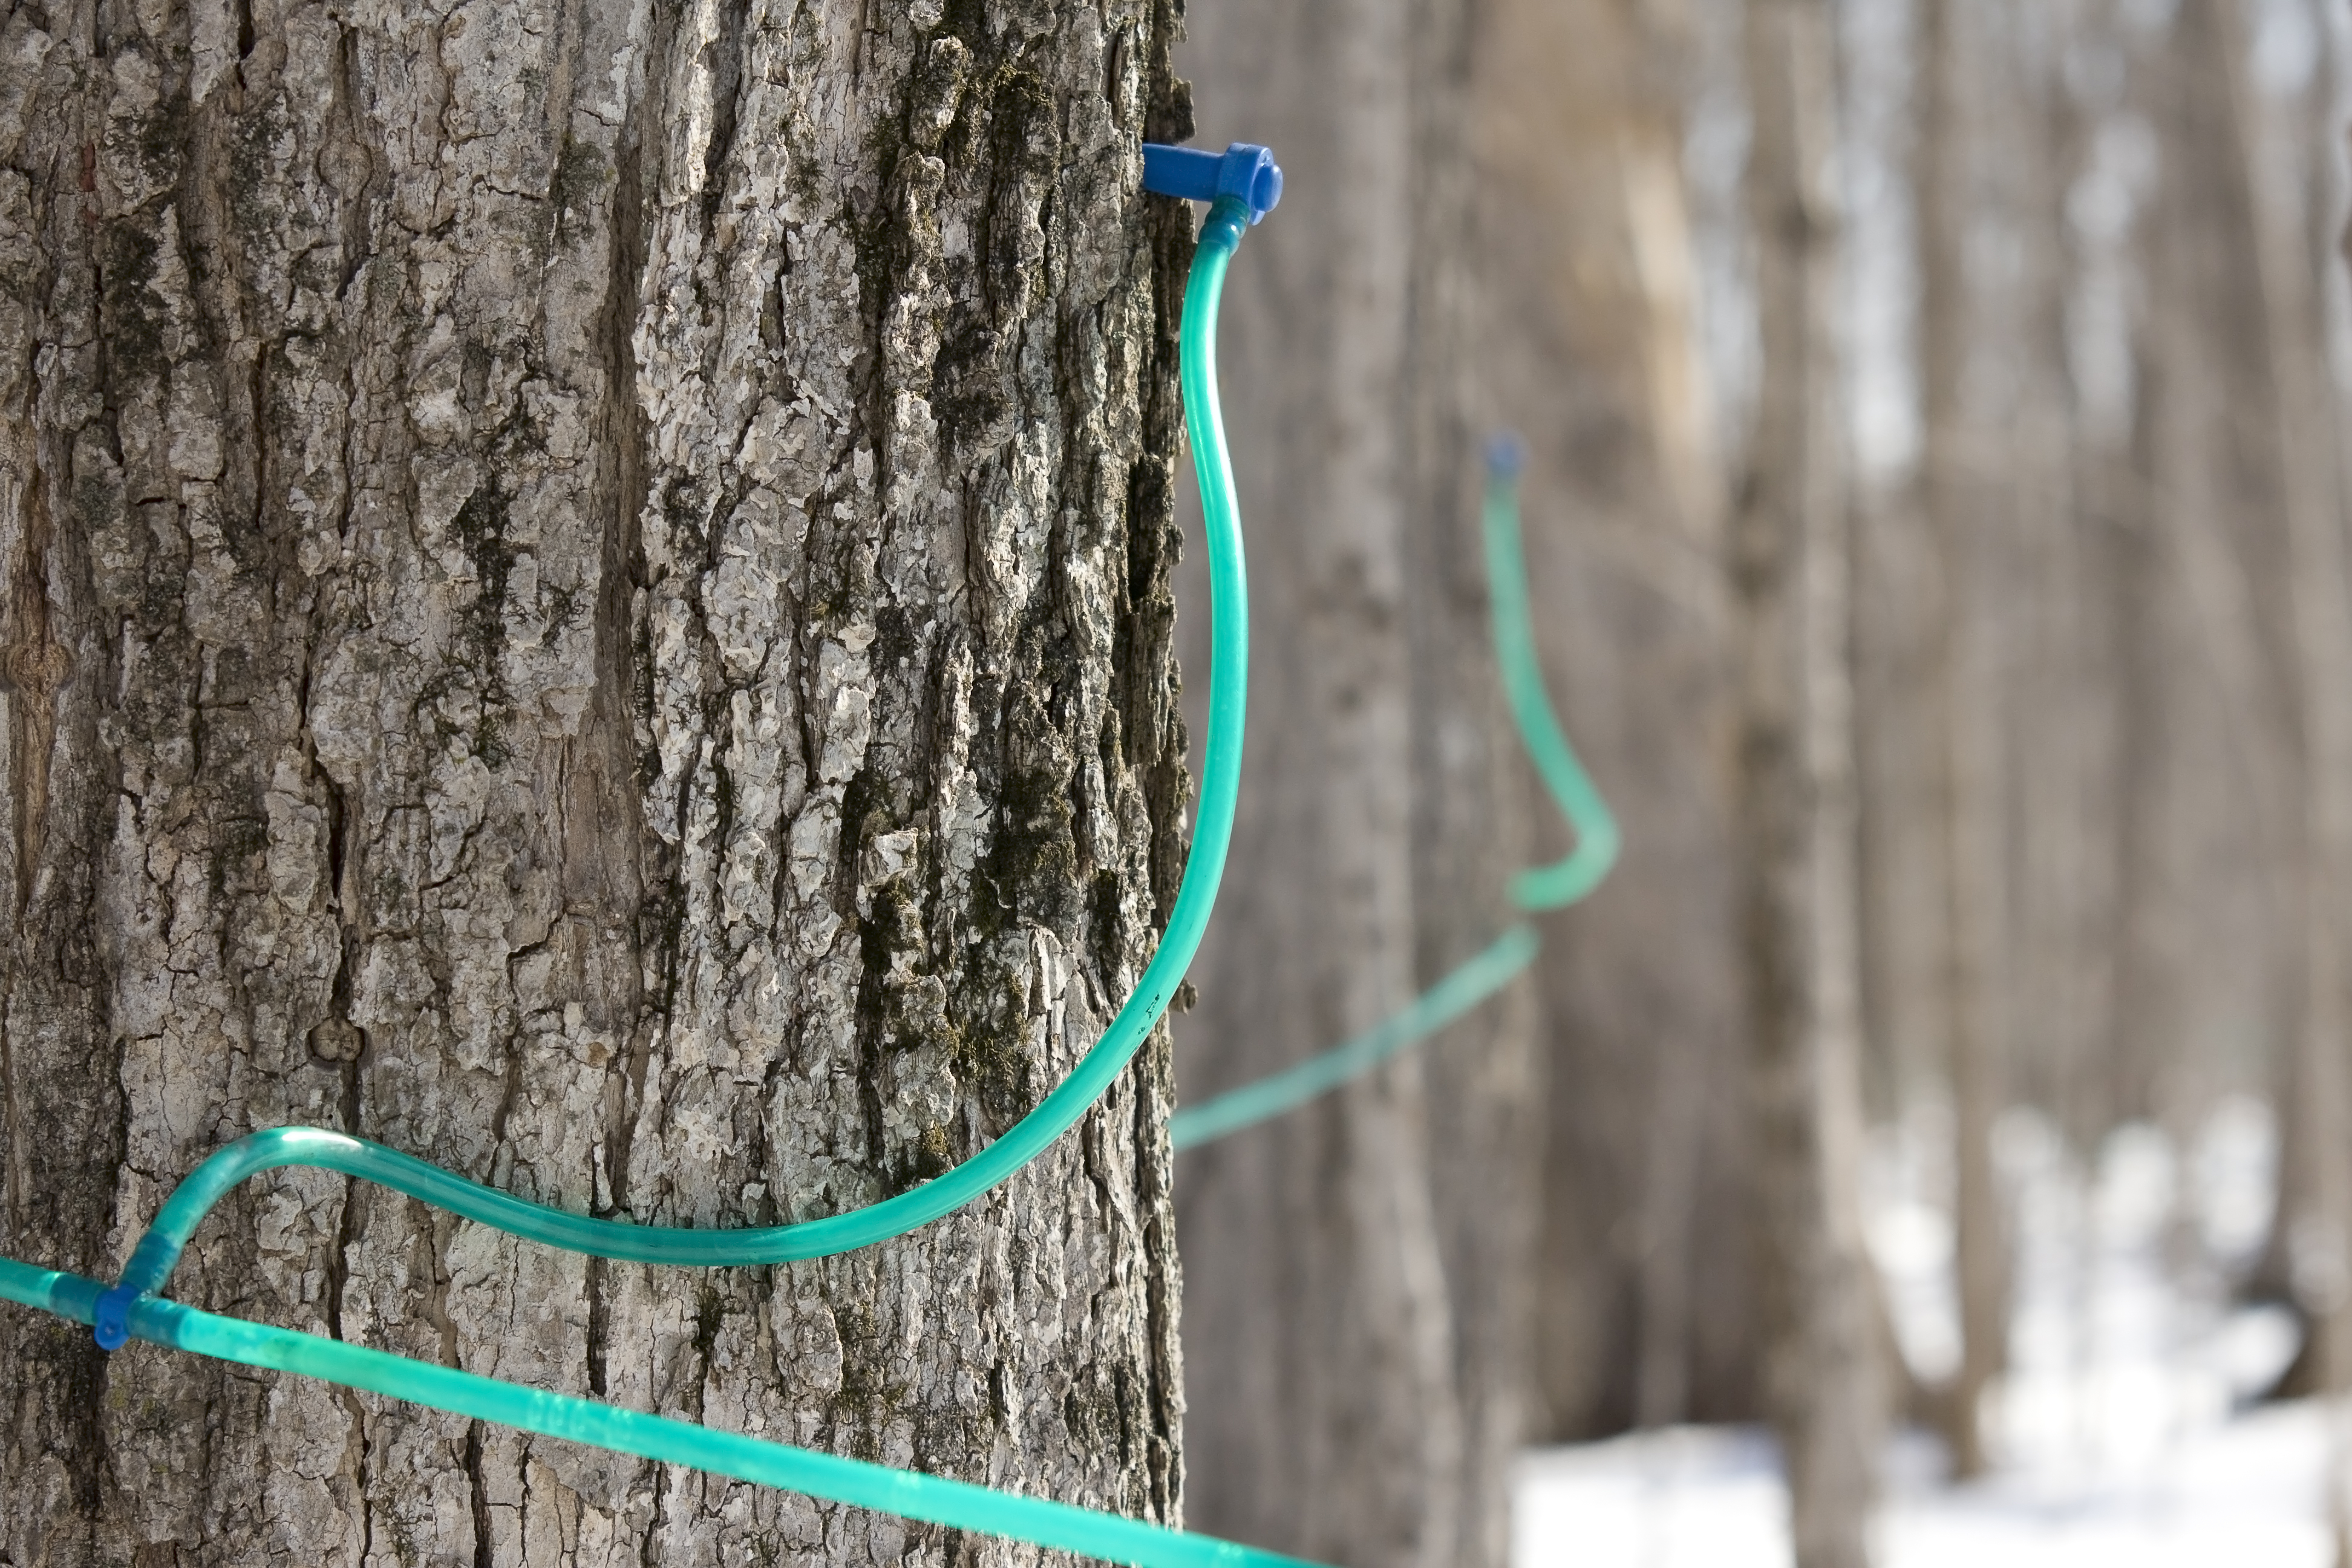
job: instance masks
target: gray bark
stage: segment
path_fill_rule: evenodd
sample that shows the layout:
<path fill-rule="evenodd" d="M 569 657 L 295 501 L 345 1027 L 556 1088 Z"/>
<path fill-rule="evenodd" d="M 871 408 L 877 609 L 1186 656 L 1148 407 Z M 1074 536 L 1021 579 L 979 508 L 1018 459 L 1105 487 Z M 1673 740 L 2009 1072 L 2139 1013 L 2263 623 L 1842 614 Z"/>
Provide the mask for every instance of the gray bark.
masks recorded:
<path fill-rule="evenodd" d="M 173 1181 L 241 1131 L 284 1121 L 346 1127 L 534 1199 L 646 1221 L 720 1226 L 825 1215 L 891 1194 L 971 1153 L 1030 1106 L 1092 1040 L 1139 970 L 1178 864 L 1182 740 L 1171 660 L 1172 314 L 1184 217 L 1137 195 L 1139 134 L 1181 132 L 1167 0 L 848 6 L 141 5 L 14 5 L 0 32 L 0 642 L 5 642 L 8 940 L 0 964 L 0 1249 L 105 1275 Z M 255 1182 L 199 1234 L 173 1290 L 194 1303 L 632 1406 L 1165 1520 L 1179 1509 L 1179 1391 L 1163 1034 L 1072 1137 L 983 1204 L 893 1244 L 821 1263 L 706 1274 L 603 1264 L 526 1247 L 340 1177 L 290 1171 Z M 814 1562 L 1031 1558 L 923 1528 L 138 1346 L 104 1361 L 79 1331 L 0 1313 L 0 1556 L 15 1563 Z"/>
<path fill-rule="evenodd" d="M 1850 543 L 1837 421 L 1831 291 L 1836 277 L 1836 220 L 1825 185 L 1836 101 L 1833 30 L 1823 0 L 1759 0 L 1747 14 L 1746 64 L 1753 136 L 1748 175 L 1755 247 L 1762 367 L 1747 483 L 1731 542 L 1741 645 L 1738 847 L 1759 1133 L 1756 1170 L 1770 1340 L 1766 1393 L 1790 1473 L 1794 1559 L 1800 1568 L 1859 1568 L 1869 1561 L 1866 1528 L 1881 1430 L 1870 1276 L 1858 1209 L 1861 1124 L 1847 587 Z"/>
<path fill-rule="evenodd" d="M 1178 1025 L 1183 1092 L 1194 1100 L 1286 1065 L 1375 1025 L 1509 921 L 1503 878 L 1518 861 L 1511 758 L 1489 657 L 1461 384 L 1463 193 L 1454 157 L 1463 7 L 1450 0 L 1337 0 L 1309 6 L 1201 5 L 1184 61 L 1202 82 L 1206 141 L 1244 138 L 1274 146 L 1290 182 L 1281 211 L 1252 237 L 1228 290 L 1226 395 L 1253 552 L 1255 668 L 1242 810 L 1220 920 L 1193 970 L 1201 1004 Z M 1202 1526 L 1324 1560 L 1360 1564 L 1501 1564 L 1506 1542 L 1505 1469 L 1518 1436 L 1532 1117 L 1526 1002 L 1507 997 L 1375 1074 L 1285 1119 L 1185 1155 L 1181 1182 L 1193 1515 Z"/>

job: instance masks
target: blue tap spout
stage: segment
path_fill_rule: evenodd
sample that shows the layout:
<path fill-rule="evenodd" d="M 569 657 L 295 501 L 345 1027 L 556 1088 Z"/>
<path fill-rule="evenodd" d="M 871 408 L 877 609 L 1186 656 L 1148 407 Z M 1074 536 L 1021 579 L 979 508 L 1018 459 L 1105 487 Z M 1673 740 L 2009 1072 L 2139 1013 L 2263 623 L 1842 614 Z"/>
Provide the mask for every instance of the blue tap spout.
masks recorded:
<path fill-rule="evenodd" d="M 1277 205 L 1283 189 L 1283 174 L 1268 148 L 1235 142 L 1222 155 L 1202 150 L 1145 142 L 1143 189 L 1158 194 L 1207 203 L 1227 195 L 1237 197 L 1247 206 L 1253 226 Z"/>

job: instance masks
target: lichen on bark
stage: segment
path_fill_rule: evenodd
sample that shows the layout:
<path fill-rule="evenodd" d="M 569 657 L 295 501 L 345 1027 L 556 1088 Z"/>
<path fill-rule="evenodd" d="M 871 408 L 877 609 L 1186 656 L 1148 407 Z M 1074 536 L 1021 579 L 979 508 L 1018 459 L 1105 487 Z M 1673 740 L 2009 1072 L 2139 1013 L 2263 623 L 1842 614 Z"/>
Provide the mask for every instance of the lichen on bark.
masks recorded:
<path fill-rule="evenodd" d="M 652 1222 L 719 1226 L 818 1216 L 899 1191 L 984 1146 L 1090 1045 L 1148 957 L 1180 849 L 1183 737 L 1170 654 L 1174 304 L 1184 217 L 1137 194 L 1140 136 L 1184 130 L 1168 58 L 1174 0 L 356 5 L 60 2 L 0 20 L 0 713 L 10 937 L 0 963 L 0 1252 L 108 1274 L 173 1181 L 241 1131 L 289 1121 L 347 1127 L 537 1200 Z M 340 1177 L 289 1171 L 255 1182 L 199 1234 L 173 1289 L 193 1303 L 772 1437 L 1172 1521 L 1181 1498 L 1164 1032 L 1078 1129 L 999 1194 L 898 1243 L 814 1264 L 698 1275 L 547 1254 Z M 137 1346 L 108 1361 L 59 1324 L 1 1318 L 0 1563 L 1005 1562 L 1035 1554 Z"/>

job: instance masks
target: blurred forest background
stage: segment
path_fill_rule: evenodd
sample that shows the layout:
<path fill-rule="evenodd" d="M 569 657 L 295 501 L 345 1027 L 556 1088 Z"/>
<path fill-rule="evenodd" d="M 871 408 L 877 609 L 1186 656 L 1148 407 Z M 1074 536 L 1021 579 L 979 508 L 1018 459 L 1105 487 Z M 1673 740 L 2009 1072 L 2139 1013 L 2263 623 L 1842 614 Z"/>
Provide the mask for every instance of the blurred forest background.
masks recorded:
<path fill-rule="evenodd" d="M 1283 209 L 1250 239 L 1227 296 L 1225 378 L 1259 602 L 1250 747 L 1234 868 L 1177 1036 L 1183 1097 L 1192 1100 L 1364 1029 L 1500 929 L 1507 872 L 1564 847 L 1508 734 L 1486 649 L 1475 508 L 1484 435 L 1521 432 L 1538 631 L 1563 721 L 1625 826 L 1622 863 L 1590 902 L 1550 921 L 1534 978 L 1392 1068 L 1296 1116 L 1181 1158 L 1190 1520 L 1200 1528 L 1360 1566 L 1504 1562 L 1510 1457 L 1521 1447 L 1685 1423 L 1770 1421 L 1789 1458 L 1800 1568 L 1864 1563 L 1885 1433 L 1932 1428 L 1961 1477 L 2002 1465 L 2021 1301 L 2094 1246 L 2027 1197 L 2053 1172 L 2085 1194 L 2121 1162 L 2144 1170 L 2167 1299 L 2269 1310 L 2295 1330 L 2240 1394 L 2340 1394 L 2352 1381 L 2352 587 L 2346 565 L 2352 332 L 2343 242 L 2352 13 L 2325 0 L 1190 0 L 1185 48 L 1201 143 L 1268 142 L 1290 175 Z M 1187 669 L 1205 668 L 1202 617 L 1187 616 Z"/>

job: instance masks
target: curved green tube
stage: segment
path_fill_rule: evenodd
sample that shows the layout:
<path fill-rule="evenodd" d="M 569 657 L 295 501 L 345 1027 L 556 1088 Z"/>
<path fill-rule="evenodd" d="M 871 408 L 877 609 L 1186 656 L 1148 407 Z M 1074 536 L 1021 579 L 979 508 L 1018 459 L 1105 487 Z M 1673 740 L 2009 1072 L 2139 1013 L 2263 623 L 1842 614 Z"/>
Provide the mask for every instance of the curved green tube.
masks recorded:
<path fill-rule="evenodd" d="M 158 1297 L 189 1237 L 220 1197 L 255 1172 L 298 1163 L 359 1175 L 529 1240 L 625 1261 L 715 1266 L 770 1263 L 840 1253 L 898 1236 L 961 1206 L 1009 1178 L 1072 1126 L 1129 1061 L 1164 1010 L 1201 941 L 1223 872 L 1238 791 L 1246 681 L 1246 590 L 1239 519 L 1214 377 L 1216 317 L 1225 269 L 1250 218 L 1244 201 L 1223 196 L 1211 207 L 1187 289 L 1180 354 L 1186 417 L 1204 504 L 1211 562 L 1213 645 L 1209 730 L 1193 838 L 1167 931 L 1132 995 L 1081 1064 L 1027 1116 L 966 1164 L 900 1196 L 830 1218 L 759 1229 L 697 1231 L 596 1219 L 526 1203 L 369 1141 L 315 1128 L 279 1128 L 252 1134 L 209 1157 L 167 1199 L 115 1287 L 0 1258 L 0 1296 L 91 1325 L 109 1350 L 132 1338 L 375 1392 L 468 1416 L 912 1518 L 1150 1568 L 1314 1568 L 1297 1559 L 1100 1512 L 796 1448 L 526 1387 L 329 1339 L 204 1313 Z"/>
<path fill-rule="evenodd" d="M 1244 725 L 1247 653 L 1246 581 L 1239 516 L 1215 378 L 1216 321 L 1224 274 L 1248 218 L 1245 205 L 1220 200 L 1206 220 L 1188 285 L 1181 326 L 1181 371 L 1187 423 L 1203 501 L 1211 566 L 1213 651 L 1207 743 L 1194 832 L 1175 903 L 1157 950 L 1126 1004 L 1078 1066 L 1020 1121 L 964 1164 L 895 1197 L 837 1215 L 763 1228 L 696 1229 L 639 1225 L 560 1211 L 509 1195 L 373 1142 L 319 1128 L 286 1127 L 254 1132 L 215 1152 L 176 1187 L 144 1233 L 100 1315 L 100 1343 L 123 1331 L 121 1314 L 132 1298 L 162 1290 L 188 1240 L 220 1198 L 255 1173 L 289 1165 L 321 1167 L 369 1180 L 526 1240 L 611 1259 L 696 1267 L 774 1264 L 851 1251 L 908 1232 L 963 1206 L 1014 1175 L 1074 1125 L 1127 1066 L 1167 1006 L 1200 944 L 1224 868 L 1238 793 Z"/>
<path fill-rule="evenodd" d="M 1505 986 L 1531 963 L 1541 944 L 1532 927 L 1520 922 L 1454 970 L 1402 1010 L 1361 1036 L 1286 1069 L 1173 1114 L 1169 1121 L 1171 1142 L 1178 1151 L 1212 1141 L 1297 1108 L 1362 1074 L 1462 1016 Z"/>
<path fill-rule="evenodd" d="M 216 1315 L 149 1296 L 132 1304 L 128 1321 L 131 1336 L 173 1349 L 366 1390 L 449 1413 L 958 1529 L 984 1532 L 1146 1568 L 1313 1568 L 1294 1558 L 1101 1512 L 781 1444 L 543 1391 L 314 1335 Z M 94 1320 L 100 1281 L 0 1259 L 0 1296 L 86 1323 Z"/>
<path fill-rule="evenodd" d="M 1549 700 L 1533 637 L 1518 506 L 1519 458 L 1516 445 L 1505 437 L 1490 445 L 1482 516 L 1493 642 L 1509 707 L 1527 752 L 1576 837 L 1571 854 L 1552 866 L 1519 871 L 1510 885 L 1515 906 L 1530 913 L 1563 908 L 1587 897 L 1605 878 L 1619 854 L 1620 834 L 1614 816 L 1566 740 Z M 1534 931 L 1522 922 L 1451 972 L 1408 1005 L 1365 1034 L 1266 1078 L 1177 1111 L 1170 1121 L 1171 1142 L 1178 1151 L 1213 1141 L 1319 1098 L 1434 1034 L 1501 989 L 1533 961 L 1539 944 Z"/>
<path fill-rule="evenodd" d="M 1570 855 L 1551 866 L 1521 870 L 1512 881 L 1512 897 L 1518 908 L 1532 912 L 1560 909 L 1582 900 L 1601 883 L 1617 860 L 1622 838 L 1614 816 L 1565 738 L 1548 697 L 1533 637 L 1519 516 L 1519 460 L 1516 446 L 1500 439 L 1490 448 L 1482 520 L 1490 591 L 1490 617 L 1494 644 L 1507 698 L 1526 750 L 1577 839 Z"/>

